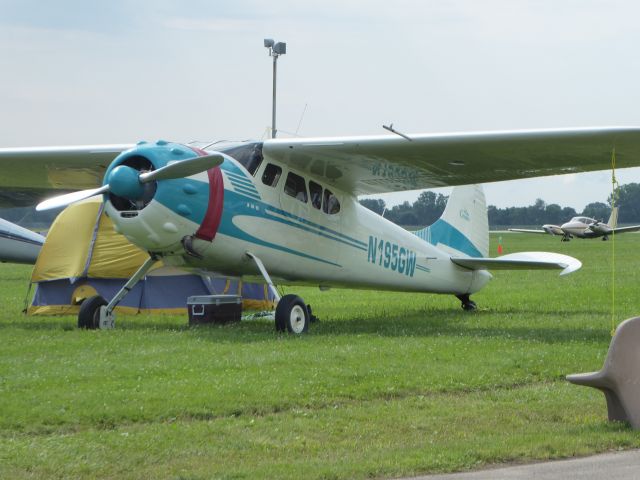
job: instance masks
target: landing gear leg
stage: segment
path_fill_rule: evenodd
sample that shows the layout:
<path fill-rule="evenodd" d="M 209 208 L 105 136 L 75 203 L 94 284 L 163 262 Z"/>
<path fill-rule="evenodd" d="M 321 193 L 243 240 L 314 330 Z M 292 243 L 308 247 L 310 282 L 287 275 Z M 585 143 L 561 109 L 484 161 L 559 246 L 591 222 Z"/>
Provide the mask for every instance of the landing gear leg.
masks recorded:
<path fill-rule="evenodd" d="M 456 296 L 461 302 L 461 306 L 463 310 L 468 311 L 472 311 L 477 309 L 477 307 L 476 303 L 471 300 L 469 294 L 463 294 L 461 295 L 456 295 Z"/>
<path fill-rule="evenodd" d="M 94 296 L 87 299 L 82 303 L 78 317 L 78 327 L 90 329 L 111 329 L 115 327 L 115 315 L 113 311 L 117 305 L 141 279 L 142 279 L 157 260 L 156 256 L 152 255 L 145 262 L 116 294 L 108 304 L 104 298 L 100 296 Z"/>
<path fill-rule="evenodd" d="M 245 254 L 254 261 L 274 296 L 277 302 L 275 314 L 275 326 L 277 331 L 282 332 L 286 331 L 297 335 L 307 333 L 312 316 L 309 308 L 299 296 L 289 294 L 281 298 L 276 289 L 261 260 L 249 251 Z"/>

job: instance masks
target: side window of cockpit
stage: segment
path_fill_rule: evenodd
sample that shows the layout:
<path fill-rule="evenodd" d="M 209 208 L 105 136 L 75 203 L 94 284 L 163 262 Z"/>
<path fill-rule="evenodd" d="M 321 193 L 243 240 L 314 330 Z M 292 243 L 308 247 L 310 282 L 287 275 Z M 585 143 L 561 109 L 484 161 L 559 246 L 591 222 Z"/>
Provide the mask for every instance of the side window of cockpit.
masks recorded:
<path fill-rule="evenodd" d="M 313 207 L 319 210 L 321 209 L 322 199 L 322 187 L 318 184 L 310 180 L 309 185 L 309 191 L 311 199 L 311 203 Z"/>
<path fill-rule="evenodd" d="M 278 166 L 269 163 L 266 166 L 262 175 L 262 182 L 266 185 L 273 187 L 275 187 L 277 184 L 282 172 L 282 168 Z"/>
<path fill-rule="evenodd" d="M 289 171 L 285 184 L 284 191 L 288 195 L 289 195 L 305 203 L 306 203 L 308 198 L 306 189 L 305 180 L 300 176 Z"/>
<path fill-rule="evenodd" d="M 330 214 L 337 214 L 340 210 L 340 204 L 336 196 L 332 192 L 327 189 L 324 190 L 323 203 L 322 208 L 325 213 Z"/>

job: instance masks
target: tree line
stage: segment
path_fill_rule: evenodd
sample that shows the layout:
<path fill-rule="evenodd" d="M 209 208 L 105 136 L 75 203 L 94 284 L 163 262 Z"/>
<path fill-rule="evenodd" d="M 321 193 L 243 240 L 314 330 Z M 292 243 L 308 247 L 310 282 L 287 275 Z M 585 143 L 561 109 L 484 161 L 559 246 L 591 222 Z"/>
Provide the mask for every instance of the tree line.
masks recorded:
<path fill-rule="evenodd" d="M 537 199 L 533 205 L 522 207 L 513 207 L 499 208 L 492 205 L 488 206 L 488 216 L 490 227 L 502 227 L 532 225 L 555 224 L 559 225 L 578 215 L 586 216 L 606 222 L 610 215 L 613 198 L 611 193 L 606 202 L 593 202 L 586 205 L 582 212 L 577 212 L 573 207 L 563 207 L 557 204 L 547 204 L 543 199 Z M 442 215 L 449 196 L 426 191 L 421 193 L 417 200 L 412 203 L 407 201 L 388 209 L 384 200 L 380 199 L 363 199 L 359 201 L 362 205 L 379 214 L 398 225 L 419 227 L 429 225 L 436 221 Z M 620 186 L 616 191 L 615 205 L 619 207 L 618 223 L 640 223 L 640 183 L 630 183 Z"/>

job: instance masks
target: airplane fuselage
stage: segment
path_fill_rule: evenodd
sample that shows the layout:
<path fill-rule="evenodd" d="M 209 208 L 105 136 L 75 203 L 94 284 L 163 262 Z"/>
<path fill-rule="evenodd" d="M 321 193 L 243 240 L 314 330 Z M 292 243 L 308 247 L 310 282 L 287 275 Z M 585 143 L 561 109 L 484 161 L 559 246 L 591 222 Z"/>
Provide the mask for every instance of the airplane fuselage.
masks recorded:
<path fill-rule="evenodd" d="M 259 276 L 259 271 L 247 251 L 260 258 L 271 276 L 281 283 L 317 285 L 321 287 L 338 286 L 406 291 L 463 294 L 477 292 L 492 276 L 484 270 L 471 271 L 451 263 L 449 247 L 439 248 L 361 206 L 355 196 L 339 191 L 306 173 L 294 170 L 266 156 L 252 174 L 234 158 L 226 155 L 216 178 L 211 171 L 185 178 L 159 182 L 153 199 L 141 209 L 130 209 L 107 202 L 107 212 L 120 232 L 139 247 L 162 255 L 166 263 L 207 270 L 230 276 Z M 185 252 L 185 237 L 191 239 Z"/>

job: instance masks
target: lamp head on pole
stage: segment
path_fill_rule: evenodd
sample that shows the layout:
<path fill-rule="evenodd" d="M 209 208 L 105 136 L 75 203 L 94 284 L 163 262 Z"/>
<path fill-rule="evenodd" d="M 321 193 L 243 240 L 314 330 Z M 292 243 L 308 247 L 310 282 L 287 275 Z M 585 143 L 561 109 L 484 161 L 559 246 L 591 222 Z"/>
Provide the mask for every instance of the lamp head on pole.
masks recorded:
<path fill-rule="evenodd" d="M 274 57 L 278 57 L 280 55 L 286 54 L 286 42 L 276 42 L 272 39 L 268 38 L 263 40 L 264 47 L 269 49 L 269 55 Z"/>

